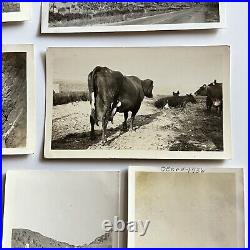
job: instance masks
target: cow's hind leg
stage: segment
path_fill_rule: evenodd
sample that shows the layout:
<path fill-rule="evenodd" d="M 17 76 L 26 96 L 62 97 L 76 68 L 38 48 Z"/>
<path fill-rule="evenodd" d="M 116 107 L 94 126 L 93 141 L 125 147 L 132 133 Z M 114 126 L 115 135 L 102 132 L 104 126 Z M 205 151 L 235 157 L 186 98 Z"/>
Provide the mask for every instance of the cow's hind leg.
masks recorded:
<path fill-rule="evenodd" d="M 94 128 L 95 124 L 95 119 L 91 114 L 90 117 L 91 131 L 90 136 L 91 140 L 94 140 L 96 136 L 95 137 L 95 132 Z"/>
<path fill-rule="evenodd" d="M 128 128 L 127 127 L 128 112 L 124 112 L 124 118 L 123 127 L 123 131 L 127 131 Z"/>
<path fill-rule="evenodd" d="M 108 121 L 106 117 L 106 115 L 102 120 L 102 142 L 104 145 L 107 141 L 107 127 Z"/>
<path fill-rule="evenodd" d="M 132 112 L 130 124 L 130 130 L 133 131 L 134 129 L 134 123 L 135 117 L 137 113 L 137 110 L 136 112 Z"/>
<path fill-rule="evenodd" d="M 107 141 L 107 127 L 109 119 L 110 113 L 110 109 L 107 107 L 111 107 L 109 105 L 105 107 L 104 106 L 104 111 L 102 119 L 102 142 L 104 145 Z"/>
<path fill-rule="evenodd" d="M 210 112 L 213 104 L 212 100 L 208 97 L 207 96 L 206 103 L 207 111 L 209 111 Z"/>

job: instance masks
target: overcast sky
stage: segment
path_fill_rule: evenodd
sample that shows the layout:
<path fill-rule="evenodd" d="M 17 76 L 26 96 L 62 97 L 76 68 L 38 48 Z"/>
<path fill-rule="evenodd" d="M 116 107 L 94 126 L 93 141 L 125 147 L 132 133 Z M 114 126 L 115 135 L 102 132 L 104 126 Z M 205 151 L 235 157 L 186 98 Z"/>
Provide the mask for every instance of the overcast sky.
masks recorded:
<path fill-rule="evenodd" d="M 229 66 L 227 71 L 224 66 L 228 65 L 229 56 L 229 51 L 228 47 L 222 46 L 217 47 L 190 47 L 146 48 L 58 48 L 54 48 L 50 51 L 53 58 L 53 65 L 49 65 L 53 68 L 53 80 L 76 81 L 80 81 L 86 85 L 88 75 L 97 65 L 102 66 L 106 66 L 111 69 L 120 71 L 125 75 L 135 75 L 142 79 L 151 78 L 154 82 L 154 94 L 172 94 L 173 91 L 179 90 L 183 94 L 195 92 L 199 87 L 205 83 L 210 83 L 215 79 L 224 83 L 225 75 L 229 73 Z"/>
<path fill-rule="evenodd" d="M 45 171 L 33 173 L 29 171 L 18 172 L 8 179 L 8 184 L 6 192 L 6 200 L 8 208 L 5 212 L 7 236 L 10 241 L 11 233 L 11 229 L 28 229 L 42 234 L 53 239 L 75 245 L 81 245 L 92 242 L 95 238 L 105 234 L 101 228 L 103 220 L 108 219 L 113 221 L 113 217 L 117 215 L 118 207 L 118 172 L 94 172 L 90 173 L 70 172 L 47 172 Z"/>

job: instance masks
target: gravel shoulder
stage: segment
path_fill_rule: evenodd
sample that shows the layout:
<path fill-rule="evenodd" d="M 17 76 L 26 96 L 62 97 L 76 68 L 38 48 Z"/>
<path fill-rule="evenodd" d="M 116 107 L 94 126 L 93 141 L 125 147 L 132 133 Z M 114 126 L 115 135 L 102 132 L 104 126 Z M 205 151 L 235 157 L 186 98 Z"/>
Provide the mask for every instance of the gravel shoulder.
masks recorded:
<path fill-rule="evenodd" d="M 122 131 L 123 114 L 117 114 L 114 118 L 114 123 L 108 125 L 108 142 L 103 146 L 101 142 L 101 126 L 96 127 L 97 137 L 94 141 L 90 141 L 90 131 L 89 114 L 90 108 L 88 102 L 68 103 L 70 104 L 55 106 L 53 109 L 52 148 L 52 149 L 85 150 L 103 149 L 108 150 L 154 150 L 177 151 L 223 151 L 223 125 L 222 116 L 217 115 L 215 112 L 209 113 L 205 110 L 205 98 L 199 98 L 197 104 L 188 104 L 186 108 L 168 109 L 158 110 L 153 104 L 155 100 L 145 99 L 144 100 L 135 120 L 135 131 Z"/>

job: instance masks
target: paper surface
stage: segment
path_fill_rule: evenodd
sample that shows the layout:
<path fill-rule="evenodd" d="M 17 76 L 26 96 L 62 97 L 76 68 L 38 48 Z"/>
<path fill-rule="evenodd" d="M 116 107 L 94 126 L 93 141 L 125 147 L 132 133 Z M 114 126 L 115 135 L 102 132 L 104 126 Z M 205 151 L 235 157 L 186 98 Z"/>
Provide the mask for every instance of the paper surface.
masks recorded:
<path fill-rule="evenodd" d="M 4 83 L 2 91 L 4 119 L 2 121 L 3 128 L 2 132 L 3 136 L 2 141 L 2 151 L 3 155 L 20 154 L 30 154 L 34 153 L 35 147 L 36 123 L 36 94 L 35 77 L 34 54 L 34 49 L 33 45 L 25 44 L 21 45 L 3 45 L 3 54 L 2 59 L 3 66 L 2 79 Z"/>
<path fill-rule="evenodd" d="M 75 4 L 75 2 L 69 2 L 61 3 L 51 2 L 42 4 L 42 33 L 69 33 L 92 32 L 111 32 L 152 31 L 175 30 L 211 29 L 213 29 L 225 27 L 225 4 L 218 2 L 218 7 L 207 10 L 207 6 L 194 5 L 193 3 L 184 2 L 180 4 L 176 3 L 169 7 L 156 5 L 149 6 L 145 3 L 138 3 L 134 2 L 128 3 L 124 3 L 123 6 L 112 6 L 112 3 L 96 3 L 96 6 L 92 4 L 86 3 L 85 6 L 81 4 Z"/>
<path fill-rule="evenodd" d="M 230 48 L 226 46 L 182 46 L 178 47 L 114 48 L 49 48 L 46 57 L 47 66 L 46 109 L 45 158 L 122 158 L 145 159 L 227 159 L 231 158 L 231 131 L 230 108 Z M 137 107 L 138 111 L 135 116 L 133 130 L 131 126 L 131 112 L 128 112 L 127 128 L 124 128 L 125 114 L 117 112 L 113 118 L 113 122 L 108 121 L 105 144 L 102 139 L 103 125 L 100 117 L 98 126 L 95 125 L 95 135 L 93 139 L 92 135 L 90 121 L 91 108 L 88 75 L 98 66 L 107 67 L 107 70 L 116 71 L 128 82 L 129 76 L 133 76 L 140 81 L 147 79 L 153 81 L 153 98 L 144 97 L 141 104 L 135 100 L 129 100 L 134 96 L 139 96 L 139 91 L 126 86 L 117 94 L 121 97 L 121 105 L 126 106 L 127 102 L 132 107 Z M 212 83 L 215 79 L 222 84 L 223 100 L 223 110 L 219 115 L 216 106 L 212 108 L 211 112 L 207 111 L 206 102 L 206 96 L 195 96 L 195 92 L 203 85 Z M 157 103 L 172 96 L 178 89 L 181 93 L 180 99 L 176 98 L 177 102 L 183 98 L 191 98 L 191 102 L 179 107 L 158 106 Z M 105 106 L 110 107 L 115 101 L 108 97 Z M 101 111 L 105 103 L 96 106 L 96 112 Z M 106 93 L 112 93 L 113 88 L 107 88 Z M 104 82 L 101 86 L 106 86 Z"/>
<path fill-rule="evenodd" d="M 173 247 L 210 248 L 244 247 L 244 238 L 243 171 L 240 169 L 205 169 L 201 172 L 189 172 L 185 170 L 177 172 L 163 172 L 158 168 L 131 167 L 129 170 L 129 221 L 138 220 L 150 220 L 150 225 L 147 233 L 144 237 L 140 236 L 136 233 L 129 233 L 128 247 L 164 247 L 169 248 Z"/>
<path fill-rule="evenodd" d="M 84 248 L 88 246 L 103 247 L 116 247 L 120 245 L 120 240 L 117 233 L 113 232 L 107 234 L 103 231 L 102 226 L 103 220 L 113 220 L 113 216 L 120 216 L 120 172 L 101 172 L 39 171 L 11 171 L 7 173 L 5 195 L 4 231 L 3 238 L 3 247 L 24 247 L 28 245 L 35 248 L 40 246 L 47 247 L 67 247 L 80 246 Z M 52 241 L 50 246 L 48 241 Z"/>

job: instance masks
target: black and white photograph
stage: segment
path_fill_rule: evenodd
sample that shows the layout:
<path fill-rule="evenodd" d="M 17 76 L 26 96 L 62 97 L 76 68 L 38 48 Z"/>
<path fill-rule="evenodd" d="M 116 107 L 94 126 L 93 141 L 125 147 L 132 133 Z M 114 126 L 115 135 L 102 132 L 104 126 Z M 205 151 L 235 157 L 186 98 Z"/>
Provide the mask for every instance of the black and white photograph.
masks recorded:
<path fill-rule="evenodd" d="M 129 175 L 128 179 L 129 183 L 129 211 L 128 221 L 147 220 L 151 222 L 147 232 L 144 237 L 141 237 L 138 232 L 128 232 L 128 248 L 245 248 L 244 185 L 244 178 L 243 169 L 237 168 L 204 167 L 201 163 L 198 168 L 193 166 L 189 167 L 185 165 L 182 167 L 175 168 L 163 166 L 159 167 L 141 166 L 135 166 L 129 167 Z"/>
<path fill-rule="evenodd" d="M 33 45 L 3 45 L 2 62 L 2 148 L 3 154 L 25 154 L 32 153 L 34 145 L 34 116 L 33 118 L 35 109 L 34 104 L 34 72 L 33 49 Z"/>
<path fill-rule="evenodd" d="M 9 171 L 6 178 L 4 222 L 3 237 L 3 247 L 10 248 L 110 248 L 120 246 L 119 238 L 119 234 L 111 230 L 105 231 L 102 225 L 104 220 L 113 220 L 114 216 L 120 216 L 120 171 L 109 172 L 49 171 L 20 171 Z"/>
<path fill-rule="evenodd" d="M 192 47 L 185 46 L 181 47 L 116 48 L 49 48 L 47 52 L 47 88 L 46 107 L 45 158 L 94 158 L 177 159 L 181 158 L 194 159 L 225 159 L 231 157 L 230 106 L 230 48 L 226 46 L 202 46 Z"/>
<path fill-rule="evenodd" d="M 44 2 L 42 9 L 42 33 L 58 33 L 91 32 L 104 32 L 127 31 L 143 31 L 166 30 L 199 29 L 205 29 L 220 28 L 224 26 L 224 15 L 225 7 L 223 3 L 215 2 Z"/>
<path fill-rule="evenodd" d="M 20 2 L 2 2 L 2 11 L 3 13 L 14 12 L 20 12 Z"/>
<path fill-rule="evenodd" d="M 32 11 L 32 3 L 28 2 L 2 2 L 2 21 L 3 23 L 8 22 L 14 22 L 25 21 L 30 20 Z"/>

